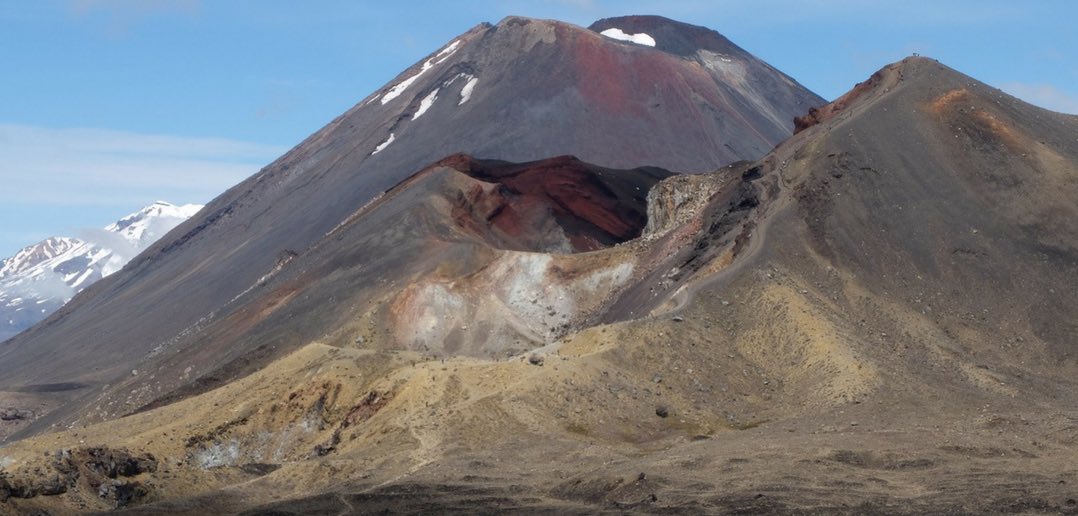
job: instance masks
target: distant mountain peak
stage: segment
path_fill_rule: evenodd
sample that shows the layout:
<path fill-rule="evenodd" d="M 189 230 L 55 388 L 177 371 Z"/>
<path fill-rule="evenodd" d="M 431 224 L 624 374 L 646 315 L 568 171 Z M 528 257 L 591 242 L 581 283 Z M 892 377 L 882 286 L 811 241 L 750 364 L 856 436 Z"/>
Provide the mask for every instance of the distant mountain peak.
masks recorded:
<path fill-rule="evenodd" d="M 80 238 L 56 236 L 26 247 L 0 263 L 0 342 L 43 319 L 68 301 L 73 296 L 98 280 L 119 270 L 132 258 L 177 225 L 196 213 L 203 206 L 191 204 L 178 206 L 165 201 L 157 201 L 99 230 L 92 230 Z"/>
<path fill-rule="evenodd" d="M 199 211 L 203 206 L 191 204 L 180 206 L 174 205 L 165 201 L 158 201 L 153 204 L 139 210 L 104 228 L 107 231 L 119 234 L 129 241 L 135 243 L 143 243 L 147 245 L 158 239 L 175 225 L 167 223 L 159 224 L 163 220 L 185 220 Z M 140 250 L 145 247 L 140 245 Z"/>

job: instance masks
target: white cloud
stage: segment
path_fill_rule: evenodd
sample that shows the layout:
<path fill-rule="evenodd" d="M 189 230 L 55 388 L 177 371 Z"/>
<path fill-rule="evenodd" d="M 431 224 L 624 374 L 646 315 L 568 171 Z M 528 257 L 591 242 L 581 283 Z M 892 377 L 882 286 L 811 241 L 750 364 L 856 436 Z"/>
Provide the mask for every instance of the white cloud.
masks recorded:
<path fill-rule="evenodd" d="M 0 123 L 0 155 L 5 156 L 0 168 L 0 203 L 47 206 L 85 206 L 136 205 L 150 199 L 168 199 L 205 202 L 257 171 L 286 150 L 280 147 L 222 139 L 150 135 L 103 129 L 56 129 Z"/>
<path fill-rule="evenodd" d="M 1047 109 L 1070 114 L 1078 114 L 1078 97 L 1072 96 L 1052 85 L 1046 84 L 1032 84 L 1012 82 L 1001 85 L 1001 89 L 1028 102 Z"/>

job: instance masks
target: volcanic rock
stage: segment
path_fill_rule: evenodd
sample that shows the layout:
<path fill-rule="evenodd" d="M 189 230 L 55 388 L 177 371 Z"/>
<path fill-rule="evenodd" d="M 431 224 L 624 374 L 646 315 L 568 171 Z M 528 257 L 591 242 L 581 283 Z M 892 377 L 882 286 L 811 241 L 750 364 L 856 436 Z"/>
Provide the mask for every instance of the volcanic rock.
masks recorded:
<path fill-rule="evenodd" d="M 674 52 L 661 40 L 656 48 L 632 44 L 562 22 L 509 17 L 494 25 L 480 24 L 429 55 L 254 176 L 228 190 L 114 276 L 94 285 L 44 322 L 0 347 L 0 390 L 67 382 L 110 387 L 66 406 L 35 424 L 32 433 L 54 424 L 105 419 L 125 414 L 182 385 L 197 392 L 279 357 L 344 322 L 345 314 L 372 303 L 372 272 L 395 266 L 401 279 L 426 268 L 407 265 L 421 255 L 432 256 L 445 251 L 438 242 L 391 252 L 394 262 L 357 256 L 377 240 L 344 240 L 365 207 L 384 206 L 383 199 L 427 165 L 457 153 L 520 163 L 568 154 L 602 167 L 656 166 L 679 172 L 704 172 L 740 159 L 757 158 L 792 132 L 791 118 L 824 101 L 762 62 L 735 48 L 709 46 L 690 59 L 683 41 Z M 449 201 L 460 210 L 498 208 L 506 198 L 518 199 L 513 212 L 489 212 L 496 224 L 482 239 L 497 238 L 496 248 L 570 251 L 594 249 L 635 236 L 643 219 L 625 204 L 603 207 L 611 216 L 582 213 L 583 204 L 563 205 L 556 192 L 536 193 L 535 174 L 510 178 L 472 202 L 472 189 Z M 436 229 L 445 221 L 436 216 L 429 227 L 416 210 L 413 218 L 365 219 L 360 225 L 382 224 L 384 242 Z M 528 342 L 567 332 L 572 323 L 566 301 L 554 297 L 540 327 L 526 329 Z M 315 278 L 337 278 L 365 269 L 359 289 L 341 280 L 322 298 L 300 291 Z M 656 34 L 674 41 L 682 31 L 699 29 L 660 18 L 649 18 Z M 546 258 L 521 257 L 524 269 L 546 274 Z M 548 208 L 557 226 L 510 228 L 546 219 L 537 212 Z M 463 270 L 476 264 L 447 253 L 441 261 Z M 405 346 L 425 346 L 434 337 L 418 330 Z M 127 372 L 174 366 L 132 379 Z M 438 295 L 436 284 L 408 296 Z M 275 328 L 278 320 L 293 319 L 290 330 Z M 60 403 L 86 393 L 73 391 L 61 397 Z M 515 353 L 531 345 L 509 337 L 516 345 Z M 633 188 L 641 204 L 648 190 Z M 448 336 L 450 350 L 464 337 Z M 473 222 L 476 212 L 458 212 Z M 558 172 L 565 187 L 572 178 Z M 532 241 L 513 241 L 526 234 Z"/>

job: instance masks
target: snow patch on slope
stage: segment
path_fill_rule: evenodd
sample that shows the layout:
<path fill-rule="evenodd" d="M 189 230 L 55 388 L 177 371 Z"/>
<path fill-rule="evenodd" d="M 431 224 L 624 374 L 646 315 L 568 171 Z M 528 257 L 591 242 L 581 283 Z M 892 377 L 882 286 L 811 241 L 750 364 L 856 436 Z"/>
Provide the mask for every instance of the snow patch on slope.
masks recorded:
<path fill-rule="evenodd" d="M 460 40 L 455 40 L 448 45 L 435 56 L 440 57 L 443 55 L 448 54 L 450 55 L 456 51 L 460 44 Z M 440 63 L 441 61 L 437 62 Z"/>
<path fill-rule="evenodd" d="M 611 28 L 603 31 L 599 34 L 614 39 L 624 41 L 646 46 L 655 47 L 656 43 L 655 39 L 646 33 L 628 34 L 617 28 Z"/>
<path fill-rule="evenodd" d="M 396 98 L 406 89 L 431 67 L 430 61 L 424 62 L 424 64 L 422 69 L 418 73 L 396 85 L 392 88 L 382 97 L 381 102 L 383 105 Z"/>
<path fill-rule="evenodd" d="M 389 136 L 386 140 L 379 144 L 371 154 L 372 156 L 380 152 L 389 146 L 395 139 L 395 134 L 391 132 Z"/>
<path fill-rule="evenodd" d="M 459 106 L 467 102 L 471 97 L 474 92 L 475 87 L 479 79 L 474 75 L 467 73 L 459 73 L 443 83 L 443 87 L 447 88 L 457 81 L 459 79 L 464 79 L 465 83 L 460 92 L 460 99 L 457 104 Z"/>
<path fill-rule="evenodd" d="M 468 76 L 468 80 L 462 89 L 460 93 L 461 98 L 457 105 L 462 105 L 470 99 L 476 85 L 478 81 L 478 78 L 473 76 Z"/>
<path fill-rule="evenodd" d="M 456 40 L 437 53 L 435 57 L 424 62 L 419 72 L 394 86 L 381 98 L 381 104 L 384 105 L 398 97 L 420 77 L 434 66 L 442 63 L 454 54 L 460 46 L 460 40 Z"/>
<path fill-rule="evenodd" d="M 421 117 L 434 103 L 437 99 L 437 95 L 440 90 L 436 88 L 432 92 L 422 99 L 419 108 L 412 118 L 413 121 Z"/>

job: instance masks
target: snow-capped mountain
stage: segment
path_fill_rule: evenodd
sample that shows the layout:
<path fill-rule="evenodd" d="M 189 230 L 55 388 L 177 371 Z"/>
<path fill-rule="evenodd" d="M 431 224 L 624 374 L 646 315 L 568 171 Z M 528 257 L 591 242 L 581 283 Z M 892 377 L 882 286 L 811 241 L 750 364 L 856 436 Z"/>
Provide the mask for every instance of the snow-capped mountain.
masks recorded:
<path fill-rule="evenodd" d="M 65 237 L 52 237 L 23 249 L 11 257 L 0 262 L 0 341 L 5 340 L 43 319 L 59 308 L 76 294 L 95 282 L 121 269 L 126 263 L 159 238 L 201 209 L 201 205 L 176 206 L 166 202 L 159 201 L 99 230 L 86 230 L 79 238 Z"/>

